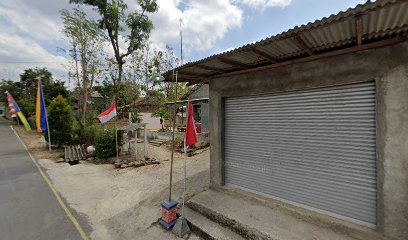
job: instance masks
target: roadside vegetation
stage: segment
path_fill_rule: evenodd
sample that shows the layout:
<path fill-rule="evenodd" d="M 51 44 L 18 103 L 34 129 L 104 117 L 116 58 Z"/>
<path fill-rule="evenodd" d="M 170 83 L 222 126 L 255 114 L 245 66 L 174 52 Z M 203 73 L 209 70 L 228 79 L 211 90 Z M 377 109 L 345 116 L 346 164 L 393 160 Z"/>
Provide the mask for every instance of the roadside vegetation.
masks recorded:
<path fill-rule="evenodd" d="M 83 144 L 94 145 L 97 151 L 97 157 L 105 158 L 115 156 L 115 132 L 112 127 L 100 125 L 96 116 L 109 107 L 114 99 L 117 104 L 118 117 L 114 121 L 128 122 L 129 113 L 131 113 L 130 121 L 135 123 L 140 122 L 138 113 L 147 108 L 154 116 L 169 120 L 170 116 L 169 108 L 164 107 L 166 102 L 174 101 L 175 93 L 175 86 L 171 83 L 164 82 L 157 80 L 158 76 L 178 65 L 179 61 L 175 56 L 172 48 L 168 47 L 164 50 L 154 49 L 149 39 L 150 33 L 154 27 L 148 15 L 157 11 L 159 7 L 155 0 L 138 0 L 139 9 L 131 12 L 123 0 L 103 1 L 83 0 L 70 0 L 75 7 L 71 10 L 61 9 L 60 14 L 63 25 L 61 31 L 65 36 L 68 47 L 58 49 L 70 59 L 70 63 L 66 67 L 68 79 L 56 79 L 48 69 L 39 67 L 26 69 L 21 74 L 19 79 L 0 79 L 0 92 L 10 91 L 33 129 L 35 129 L 35 117 L 37 86 L 37 77 L 41 77 L 53 145 L 62 146 L 72 144 Z M 96 13 L 96 18 L 89 17 L 82 8 L 92 6 Z M 181 96 L 190 89 L 183 84 L 178 84 L 177 89 Z M 143 97 L 144 108 L 134 103 Z M 1 95 L 0 101 L 6 102 L 5 96 Z M 43 139 L 48 139 L 45 131 Z"/>

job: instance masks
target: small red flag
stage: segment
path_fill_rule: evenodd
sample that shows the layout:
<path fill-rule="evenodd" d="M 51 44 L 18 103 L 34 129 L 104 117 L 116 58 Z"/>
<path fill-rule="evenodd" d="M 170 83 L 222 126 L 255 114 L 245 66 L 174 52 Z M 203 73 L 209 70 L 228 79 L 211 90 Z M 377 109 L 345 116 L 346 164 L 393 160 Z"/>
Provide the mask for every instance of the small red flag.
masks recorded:
<path fill-rule="evenodd" d="M 188 117 L 186 126 L 185 137 L 185 147 L 187 147 L 193 145 L 197 143 L 197 136 L 194 122 L 192 105 L 189 100 L 188 102 Z"/>

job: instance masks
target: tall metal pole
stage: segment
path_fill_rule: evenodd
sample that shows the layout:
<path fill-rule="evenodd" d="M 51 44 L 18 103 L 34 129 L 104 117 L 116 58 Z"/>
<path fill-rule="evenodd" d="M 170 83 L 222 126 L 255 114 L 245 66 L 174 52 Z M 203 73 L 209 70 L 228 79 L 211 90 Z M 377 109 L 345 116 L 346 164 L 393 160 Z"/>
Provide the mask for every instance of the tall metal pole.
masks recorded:
<path fill-rule="evenodd" d="M 117 122 L 117 117 L 115 117 L 115 132 L 116 148 L 116 162 L 119 162 L 119 157 L 118 142 L 118 137 Z"/>
<path fill-rule="evenodd" d="M 180 18 L 179 22 L 180 20 L 180 51 L 181 55 L 180 60 L 180 65 L 182 65 L 183 61 L 183 50 L 182 35 L 182 29 L 181 31 L 182 23 L 182 19 Z"/>
<path fill-rule="evenodd" d="M 178 70 L 174 75 L 174 66 L 173 69 L 173 73 L 172 78 L 174 79 L 175 76 L 175 95 L 173 111 L 173 121 L 172 142 L 170 170 L 170 180 L 169 197 L 169 201 L 171 200 L 172 190 L 172 173 L 174 156 L 174 152 L 175 132 L 176 125 L 177 111 L 177 103 L 178 95 L 177 97 L 178 87 Z M 180 18 L 180 40 L 181 48 L 180 46 L 181 55 L 180 60 L 180 65 L 182 65 L 183 58 L 182 53 L 182 30 L 181 32 L 182 19 Z"/>

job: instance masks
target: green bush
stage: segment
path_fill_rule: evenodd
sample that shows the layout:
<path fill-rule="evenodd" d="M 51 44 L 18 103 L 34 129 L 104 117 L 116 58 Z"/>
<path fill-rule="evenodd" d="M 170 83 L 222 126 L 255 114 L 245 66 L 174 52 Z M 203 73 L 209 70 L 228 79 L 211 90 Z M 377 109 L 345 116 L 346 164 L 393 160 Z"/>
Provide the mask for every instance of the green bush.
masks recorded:
<path fill-rule="evenodd" d="M 102 127 L 98 126 L 94 125 L 95 126 L 88 126 L 84 127 L 82 131 L 81 132 L 81 139 L 82 143 L 84 143 L 88 145 L 94 145 L 95 143 L 95 138 L 96 132 Z"/>
<path fill-rule="evenodd" d="M 80 124 L 79 127 L 71 107 L 68 103 L 66 99 L 61 96 L 58 96 L 51 102 L 47 109 L 47 112 L 50 130 L 51 136 L 51 143 L 59 145 L 64 144 L 70 144 L 77 140 L 78 133 L 80 130 Z M 48 130 L 44 134 L 46 139 L 48 139 Z"/>
<path fill-rule="evenodd" d="M 94 142 L 96 153 L 96 157 L 101 158 L 106 158 L 111 157 L 116 155 L 116 129 L 112 127 L 107 127 L 105 128 L 97 128 L 97 129 L 94 134 Z M 119 133 L 118 138 L 118 145 L 120 148 L 121 144 L 121 138 Z"/>
<path fill-rule="evenodd" d="M 32 129 L 36 130 L 36 115 L 33 115 L 29 117 L 28 116 L 27 120 Z"/>

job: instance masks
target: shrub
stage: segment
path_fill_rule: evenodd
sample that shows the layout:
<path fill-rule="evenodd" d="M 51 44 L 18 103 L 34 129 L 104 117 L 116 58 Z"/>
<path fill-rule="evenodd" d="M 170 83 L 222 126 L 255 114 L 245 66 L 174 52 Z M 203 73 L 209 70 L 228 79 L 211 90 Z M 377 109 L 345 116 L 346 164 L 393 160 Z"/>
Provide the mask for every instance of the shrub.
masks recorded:
<path fill-rule="evenodd" d="M 128 116 L 129 111 L 131 114 L 131 122 L 134 123 L 140 123 L 142 119 L 140 118 L 139 117 L 139 112 L 137 108 L 128 106 L 126 106 L 121 110 L 124 114 L 125 112 L 125 116 L 121 116 L 127 118 Z"/>
<path fill-rule="evenodd" d="M 102 127 L 98 126 L 94 125 L 95 126 L 88 126 L 84 127 L 82 131 L 81 132 L 81 141 L 86 144 L 90 145 L 94 145 L 95 143 L 95 138 L 96 132 Z"/>
<path fill-rule="evenodd" d="M 51 136 L 51 143 L 59 145 L 64 144 L 69 144 L 76 140 L 75 139 L 77 134 L 75 131 L 79 131 L 80 126 L 78 127 L 74 114 L 71 107 L 68 103 L 66 99 L 61 96 L 59 96 L 53 100 L 48 107 L 47 110 L 49 125 Z M 48 130 L 44 134 L 46 139 L 48 139 Z"/>
<path fill-rule="evenodd" d="M 116 155 L 116 129 L 112 127 L 107 127 L 105 128 L 97 128 L 97 129 L 94 133 L 94 143 L 96 152 L 96 156 L 99 158 L 106 158 L 111 157 Z M 121 138 L 119 133 L 118 136 L 118 144 L 120 150 L 121 142 Z"/>
<path fill-rule="evenodd" d="M 27 120 L 29 124 L 31 127 L 31 129 L 36 129 L 36 115 L 33 115 L 29 117 L 28 116 Z"/>

